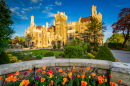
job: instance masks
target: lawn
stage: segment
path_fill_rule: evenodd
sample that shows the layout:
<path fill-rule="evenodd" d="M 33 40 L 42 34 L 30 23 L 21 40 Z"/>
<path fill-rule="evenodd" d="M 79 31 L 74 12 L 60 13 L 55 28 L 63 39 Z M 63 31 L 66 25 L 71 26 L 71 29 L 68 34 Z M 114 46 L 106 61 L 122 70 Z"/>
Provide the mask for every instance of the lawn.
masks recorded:
<path fill-rule="evenodd" d="M 41 55 L 41 53 L 44 58 L 44 54 L 47 52 L 50 52 L 48 51 L 50 50 L 41 49 L 39 50 L 32 50 L 26 51 L 22 51 L 22 53 L 27 53 L 32 52 L 34 54 L 32 55 L 38 56 L 36 55 Z M 53 54 L 56 55 L 60 55 L 58 54 L 63 53 L 63 51 L 50 51 L 51 52 L 55 53 Z"/>

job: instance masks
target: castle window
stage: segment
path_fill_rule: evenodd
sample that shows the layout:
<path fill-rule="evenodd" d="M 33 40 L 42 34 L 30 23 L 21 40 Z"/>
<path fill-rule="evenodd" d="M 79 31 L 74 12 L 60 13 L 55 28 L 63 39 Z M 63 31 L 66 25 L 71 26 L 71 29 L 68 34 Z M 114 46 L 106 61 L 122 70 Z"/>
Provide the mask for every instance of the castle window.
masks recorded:
<path fill-rule="evenodd" d="M 39 37 L 41 37 L 41 34 L 39 34 Z"/>
<path fill-rule="evenodd" d="M 59 27 L 58 30 L 59 32 Z"/>
<path fill-rule="evenodd" d="M 40 40 L 40 44 L 41 46 L 41 42 Z"/>

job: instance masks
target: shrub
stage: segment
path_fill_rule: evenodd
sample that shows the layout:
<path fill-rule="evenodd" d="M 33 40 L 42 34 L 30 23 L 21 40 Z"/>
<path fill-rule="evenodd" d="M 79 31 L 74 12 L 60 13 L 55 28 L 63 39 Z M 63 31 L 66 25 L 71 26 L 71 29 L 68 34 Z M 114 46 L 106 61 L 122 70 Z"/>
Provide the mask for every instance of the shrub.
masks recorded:
<path fill-rule="evenodd" d="M 37 59 L 42 59 L 42 56 L 41 55 L 37 55 L 36 58 Z"/>
<path fill-rule="evenodd" d="M 44 55 L 44 57 L 54 56 L 54 53 L 52 52 L 46 52 Z"/>
<path fill-rule="evenodd" d="M 90 44 L 88 44 L 87 47 L 87 52 L 90 52 L 92 49 Z"/>
<path fill-rule="evenodd" d="M 122 43 L 108 43 L 108 47 L 111 48 L 116 48 L 117 46 L 122 47 Z"/>
<path fill-rule="evenodd" d="M 26 61 L 33 59 L 33 57 L 30 53 L 29 55 L 25 55 L 24 58 L 24 60 L 28 60 Z"/>
<path fill-rule="evenodd" d="M 8 56 L 5 52 L 1 52 L 0 57 L 0 64 L 5 64 L 10 63 L 9 57 Z"/>
<path fill-rule="evenodd" d="M 93 51 L 94 51 L 98 52 L 98 48 L 96 44 L 93 49 Z"/>
<path fill-rule="evenodd" d="M 55 46 L 54 44 L 53 49 L 56 49 L 56 45 Z"/>
<path fill-rule="evenodd" d="M 95 57 L 95 56 L 91 54 L 93 53 L 88 53 L 87 55 L 92 59 L 96 58 Z"/>
<path fill-rule="evenodd" d="M 18 60 L 14 63 L 21 62 L 22 62 L 22 60 Z"/>
<path fill-rule="evenodd" d="M 65 47 L 64 53 L 66 58 L 82 58 L 84 53 L 83 54 L 83 50 L 82 47 L 78 46 L 72 46 L 68 45 L 70 46 Z"/>
<path fill-rule="evenodd" d="M 116 46 L 116 49 L 121 49 L 121 47 L 120 46 Z"/>
<path fill-rule="evenodd" d="M 87 52 L 87 46 L 83 44 L 81 47 L 83 48 L 84 53 Z"/>
<path fill-rule="evenodd" d="M 49 50 L 52 51 L 53 51 L 53 49 Z"/>
<path fill-rule="evenodd" d="M 58 48 L 59 50 L 61 46 L 59 45 L 61 44 L 58 44 Z"/>
<path fill-rule="evenodd" d="M 12 54 L 8 54 L 8 56 L 10 60 L 11 63 L 13 63 L 19 60 L 18 59 L 16 56 L 12 56 Z"/>
<path fill-rule="evenodd" d="M 115 61 L 115 59 L 113 55 L 108 47 L 104 45 L 105 46 L 101 46 L 95 58 L 96 59 L 104 60 Z"/>

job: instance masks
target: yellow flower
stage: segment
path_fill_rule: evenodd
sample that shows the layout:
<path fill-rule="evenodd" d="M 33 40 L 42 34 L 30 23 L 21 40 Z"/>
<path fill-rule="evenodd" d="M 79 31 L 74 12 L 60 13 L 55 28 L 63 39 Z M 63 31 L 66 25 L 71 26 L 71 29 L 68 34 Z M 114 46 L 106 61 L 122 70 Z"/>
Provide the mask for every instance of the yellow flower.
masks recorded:
<path fill-rule="evenodd" d="M 97 75 L 94 73 L 92 73 L 92 76 L 95 77 Z"/>
<path fill-rule="evenodd" d="M 107 79 L 105 79 L 105 82 L 107 82 Z"/>
<path fill-rule="evenodd" d="M 89 76 L 89 80 L 91 77 L 92 76 Z"/>

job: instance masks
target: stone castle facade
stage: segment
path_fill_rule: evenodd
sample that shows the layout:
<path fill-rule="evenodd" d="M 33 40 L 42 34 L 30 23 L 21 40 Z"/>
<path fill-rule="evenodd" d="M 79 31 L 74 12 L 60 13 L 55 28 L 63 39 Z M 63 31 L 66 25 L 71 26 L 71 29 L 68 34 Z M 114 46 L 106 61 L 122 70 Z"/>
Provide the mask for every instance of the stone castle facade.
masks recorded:
<path fill-rule="evenodd" d="M 96 6 L 92 5 L 92 13 L 89 17 L 81 18 L 81 15 L 78 22 L 73 22 L 67 23 L 67 15 L 65 15 L 65 12 L 59 12 L 58 10 L 58 13 L 54 15 L 55 21 L 54 20 L 54 25 L 50 25 L 52 26 L 48 27 L 48 22 L 46 22 L 46 28 L 45 25 L 41 26 L 36 26 L 34 23 L 34 17 L 32 14 L 31 19 L 31 23 L 27 30 L 25 28 L 25 44 L 27 44 L 27 46 L 43 47 L 47 47 L 52 46 L 55 44 L 58 45 L 59 43 L 62 47 L 63 46 L 67 43 L 69 43 L 73 41 L 76 37 L 82 39 L 84 38 L 81 38 L 80 33 L 84 33 L 87 28 L 86 25 L 90 22 L 93 17 L 95 17 L 100 21 L 102 21 L 102 15 L 103 14 L 99 13 L 97 15 Z M 98 38 L 98 42 L 100 47 L 103 43 L 103 41 L 104 35 L 103 35 L 99 37 Z M 90 38 L 90 42 L 92 42 L 95 40 L 92 38 Z M 102 31 L 97 32 L 102 34 Z"/>

